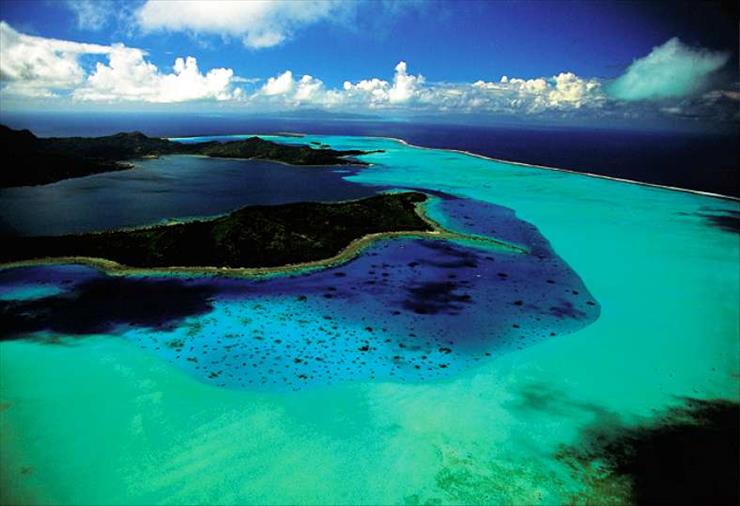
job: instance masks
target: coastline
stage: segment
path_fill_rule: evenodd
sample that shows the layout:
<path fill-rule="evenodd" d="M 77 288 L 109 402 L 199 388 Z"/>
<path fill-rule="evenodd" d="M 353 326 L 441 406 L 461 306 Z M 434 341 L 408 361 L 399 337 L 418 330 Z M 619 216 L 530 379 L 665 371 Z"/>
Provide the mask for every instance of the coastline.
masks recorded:
<path fill-rule="evenodd" d="M 394 141 L 407 146 L 419 149 L 444 151 L 467 155 L 478 158 L 497 162 L 526 167 L 566 173 L 630 184 L 655 188 L 672 191 L 683 192 L 731 201 L 740 202 L 740 198 L 722 194 L 673 186 L 647 182 L 575 170 L 508 160 L 492 157 L 464 150 L 449 148 L 436 148 L 417 145 L 409 142 L 401 138 L 386 136 L 374 136 L 358 135 L 357 137 L 363 137 L 373 139 L 382 139 Z M 332 135 L 301 133 L 301 136 L 312 135 L 323 137 L 331 137 Z M 279 134 L 253 134 L 257 136 L 261 135 L 284 136 Z M 292 137 L 296 135 L 285 136 Z M 175 138 L 164 137 L 170 139 Z"/>
<path fill-rule="evenodd" d="M 372 233 L 355 239 L 332 257 L 299 263 L 267 267 L 170 266 L 148 268 L 127 266 L 108 259 L 78 256 L 62 257 L 48 257 L 4 263 L 0 263 L 0 270 L 40 265 L 79 264 L 92 267 L 111 275 L 131 275 L 148 276 L 153 275 L 216 276 L 250 278 L 314 270 L 336 266 L 351 260 L 376 241 L 399 237 L 467 241 L 491 244 L 508 251 L 518 253 L 529 253 L 526 249 L 510 243 L 487 237 L 449 231 L 428 217 L 424 211 L 423 204 L 416 204 L 416 214 L 431 226 L 432 231 L 404 231 Z M 388 140 L 417 149 L 444 151 L 466 155 L 486 160 L 526 167 L 566 173 L 679 192 L 683 192 L 731 201 L 740 202 L 740 198 L 714 193 L 644 182 L 573 170 L 499 159 L 463 150 L 448 148 L 435 148 L 415 145 L 401 138 L 382 136 L 356 136 L 368 138 Z M 175 225 L 205 218 L 216 218 L 225 215 L 199 216 L 170 220 L 166 222 L 133 227 L 126 227 L 121 230 L 149 229 L 154 227 Z M 197 154 L 176 155 L 232 160 L 241 160 L 233 157 L 214 157 Z M 291 133 L 277 134 L 254 134 L 290 137 L 306 136 L 314 134 Z M 351 166 L 369 167 L 375 164 L 359 164 L 347 163 L 336 167 Z M 294 165 L 274 160 L 263 160 L 275 163 Z M 323 165 L 303 165 L 307 167 L 327 167 Z M 137 164 L 129 162 L 133 169 Z"/>
<path fill-rule="evenodd" d="M 336 164 L 294 164 L 278 160 L 263 158 L 250 158 L 234 157 L 212 156 L 200 154 L 183 154 L 175 153 L 162 156 L 189 156 L 207 159 L 230 160 L 255 161 L 262 161 L 274 163 L 292 167 L 323 168 L 348 167 L 368 167 L 374 165 L 370 163 L 354 161 L 342 158 L 348 163 Z M 365 154 L 372 154 L 370 151 Z M 364 155 L 353 155 L 356 156 L 366 156 Z"/>
<path fill-rule="evenodd" d="M 0 270 L 34 266 L 71 264 L 88 266 L 109 275 L 124 276 L 161 276 L 176 275 L 184 277 L 203 277 L 216 276 L 234 278 L 260 278 L 275 275 L 307 272 L 337 266 L 343 264 L 359 255 L 363 250 L 380 240 L 395 238 L 417 238 L 421 239 L 466 241 L 491 245 L 511 253 L 528 254 L 528 250 L 520 246 L 503 241 L 482 236 L 449 231 L 427 216 L 422 203 L 416 205 L 416 214 L 432 227 L 432 231 L 398 231 L 367 234 L 352 241 L 332 257 L 306 262 L 269 267 L 228 267 L 198 266 L 132 267 L 104 258 L 78 256 L 50 257 L 0 263 Z M 165 226 L 178 224 L 172 223 Z"/>
<path fill-rule="evenodd" d="M 564 168 L 541 165 L 502 159 L 488 156 L 464 150 L 449 148 L 435 148 L 413 144 L 401 138 L 386 136 L 375 136 L 357 135 L 356 137 L 363 137 L 373 139 L 382 139 L 394 141 L 407 146 L 419 149 L 444 151 L 467 155 L 478 158 L 508 164 L 578 175 L 649 187 L 673 191 L 685 192 L 715 198 L 740 202 L 740 198 L 727 195 L 666 185 L 610 176 Z M 308 135 L 314 135 L 322 137 L 332 137 L 329 135 L 292 132 L 288 133 L 260 134 L 249 134 L 256 136 L 304 137 Z M 162 137 L 170 140 L 205 136 L 189 136 L 187 137 Z M 235 136 L 247 135 L 245 134 L 231 134 Z"/>
<path fill-rule="evenodd" d="M 598 174 L 587 172 L 583 172 L 574 170 L 507 160 L 491 157 L 463 150 L 448 148 L 432 148 L 413 144 L 403 139 L 392 137 L 375 136 L 369 138 L 374 138 L 392 140 L 413 148 L 429 150 L 437 150 L 463 154 L 482 159 L 508 164 L 559 172 L 615 181 L 623 183 L 650 187 L 672 191 L 685 192 L 715 198 L 740 202 L 740 198 L 722 194 L 658 184 Z"/>

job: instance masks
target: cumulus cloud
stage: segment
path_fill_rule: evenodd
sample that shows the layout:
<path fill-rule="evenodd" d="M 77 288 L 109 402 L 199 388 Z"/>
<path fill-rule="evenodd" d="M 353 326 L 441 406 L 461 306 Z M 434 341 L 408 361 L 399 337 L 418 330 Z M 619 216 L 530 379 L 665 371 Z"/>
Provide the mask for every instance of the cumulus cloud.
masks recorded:
<path fill-rule="evenodd" d="M 166 30 L 239 37 L 246 47 L 257 49 L 275 46 L 289 39 L 297 29 L 334 17 L 351 6 L 351 4 L 337 0 L 304 0 L 296 2 L 271 0 L 232 1 L 226 0 L 147 0 L 136 15 L 140 27 L 145 31 Z"/>
<path fill-rule="evenodd" d="M 252 98 L 256 103 L 268 96 L 270 106 L 290 107 L 309 103 L 313 106 L 341 110 L 356 111 L 364 109 L 376 110 L 393 110 L 409 112 L 433 112 L 535 114 L 552 112 L 559 113 L 576 111 L 582 108 L 592 110 L 601 108 L 607 99 L 598 80 L 581 78 L 572 73 L 563 73 L 547 78 L 525 79 L 503 77 L 497 81 L 478 81 L 474 83 L 428 83 L 422 75 L 409 73 L 407 62 L 401 61 L 396 66 L 391 80 L 374 77 L 354 82 L 345 81 L 340 89 L 327 89 L 322 81 L 307 75 L 296 81 L 290 70 L 270 78 Z"/>
<path fill-rule="evenodd" d="M 473 91 L 468 93 L 465 99 L 480 108 L 503 112 L 514 112 L 518 110 L 532 114 L 550 111 L 571 111 L 583 108 L 599 108 L 604 104 L 605 98 L 600 82 L 595 79 L 584 79 L 570 72 L 566 72 L 547 78 L 542 77 L 531 79 L 511 78 L 504 76 L 497 82 L 478 81 L 472 84 Z"/>
<path fill-rule="evenodd" d="M 412 75 L 408 74 L 407 62 L 401 61 L 396 66 L 392 84 L 387 81 L 377 78 L 362 80 L 356 83 L 345 81 L 343 85 L 344 97 L 334 96 L 334 102 L 343 100 L 351 102 L 366 102 L 372 107 L 380 107 L 386 105 L 407 103 L 420 98 L 423 85 L 426 79 L 421 75 Z"/>
<path fill-rule="evenodd" d="M 324 83 L 319 79 L 317 79 L 309 75 L 304 75 L 298 82 L 296 88 L 296 92 L 294 96 L 294 99 L 299 102 L 310 102 L 316 97 L 320 96 L 323 91 Z"/>
<path fill-rule="evenodd" d="M 165 103 L 212 99 L 219 100 L 235 99 L 241 96 L 241 89 L 232 90 L 233 70 L 224 68 L 215 68 L 204 74 L 200 72 L 195 57 L 176 58 L 172 73 L 161 73 L 155 65 L 146 61 L 142 51 L 117 45 L 111 51 L 108 64 L 98 63 L 95 70 L 87 79 L 84 84 L 73 92 L 72 97 L 79 100 L 98 101 L 140 101 L 158 103 Z"/>
<path fill-rule="evenodd" d="M 262 88 L 261 93 L 268 96 L 277 95 L 284 95 L 293 89 L 294 85 L 293 75 L 291 71 L 285 71 L 285 72 L 275 77 L 270 77 Z"/>
<path fill-rule="evenodd" d="M 232 69 L 216 68 L 204 74 L 199 71 L 195 57 L 177 58 L 171 73 L 163 73 L 154 65 L 145 60 L 145 51 L 116 44 L 108 46 L 73 42 L 26 35 L 17 32 L 4 22 L 0 22 L 0 79 L 3 83 L 2 90 L 5 95 L 35 97 L 51 97 L 63 92 L 71 93 L 72 98 L 80 100 L 163 102 L 175 102 L 213 99 L 217 100 L 236 99 L 241 97 L 241 90 L 232 86 L 236 80 Z M 107 58 L 107 63 L 98 62 L 93 72 L 88 76 L 78 60 L 83 55 L 98 55 Z"/>
<path fill-rule="evenodd" d="M 393 84 L 388 93 L 388 98 L 391 103 L 403 103 L 408 101 L 414 97 L 421 86 L 424 82 L 424 77 L 420 75 L 415 76 L 407 74 L 407 66 L 406 62 L 402 61 L 396 65 Z"/>
<path fill-rule="evenodd" d="M 654 48 L 648 55 L 633 62 L 622 76 L 616 79 L 608 88 L 610 95 L 615 98 L 627 101 L 649 100 L 686 97 L 695 94 L 704 88 L 712 74 L 726 64 L 729 58 L 727 53 L 710 51 L 685 45 L 677 38 L 672 38 L 662 45 Z"/>
<path fill-rule="evenodd" d="M 241 78 L 228 68 L 200 69 L 195 57 L 175 58 L 172 68 L 160 68 L 148 61 L 146 51 L 118 44 L 106 45 L 89 44 L 32 36 L 17 32 L 6 23 L 0 21 L 0 91 L 3 97 L 14 97 L 21 102 L 41 98 L 70 101 L 168 103 L 198 101 L 229 101 L 246 111 L 279 111 L 306 108 L 358 113 L 387 111 L 396 114 L 446 114 L 564 116 L 637 118 L 661 116 L 739 121 L 740 87 L 735 83 L 696 92 L 677 98 L 663 95 L 663 100 L 637 100 L 636 97 L 654 97 L 656 91 L 643 83 L 623 85 L 621 91 L 631 98 L 614 99 L 608 91 L 618 84 L 565 72 L 550 76 L 524 78 L 503 76 L 496 80 L 481 80 L 471 83 L 428 82 L 421 74 L 412 73 L 408 64 L 401 60 L 387 76 L 373 76 L 356 81 L 346 81 L 338 88 L 329 87 L 320 79 L 309 74 L 299 76 L 288 70 L 263 80 Z M 693 64 L 679 65 L 680 74 L 677 79 L 682 89 L 694 89 L 698 67 L 705 75 L 725 62 L 727 57 L 680 46 L 677 40 L 659 48 L 631 65 L 624 76 L 644 76 L 658 68 L 667 73 L 657 62 L 691 60 Z M 694 85 L 685 83 L 686 68 L 692 68 Z M 84 56 L 86 65 L 79 64 Z"/>
<path fill-rule="evenodd" d="M 27 35 L 16 31 L 5 22 L 0 22 L 0 80 L 5 81 L 5 86 L 16 94 L 30 96 L 54 96 L 54 90 L 70 88 L 81 83 L 85 77 L 85 72 L 78 62 L 81 54 L 107 55 L 111 52 L 111 47 L 94 44 L 87 44 Z"/>
<path fill-rule="evenodd" d="M 291 106 L 298 105 L 302 103 L 326 103 L 326 95 L 323 81 L 315 78 L 309 75 L 304 75 L 298 80 L 294 79 L 292 71 L 286 71 L 281 74 L 269 78 L 266 82 L 251 98 L 252 101 L 258 103 L 266 97 L 270 100 L 272 104 L 283 104 L 287 106 Z"/>

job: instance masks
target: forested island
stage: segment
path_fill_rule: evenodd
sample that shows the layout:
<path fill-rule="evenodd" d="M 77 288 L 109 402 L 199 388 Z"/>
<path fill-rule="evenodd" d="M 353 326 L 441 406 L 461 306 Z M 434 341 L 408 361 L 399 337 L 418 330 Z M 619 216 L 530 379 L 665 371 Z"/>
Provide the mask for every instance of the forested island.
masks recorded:
<path fill-rule="evenodd" d="M 371 153 L 366 151 L 356 150 L 339 151 L 323 146 L 316 148 L 305 145 L 276 143 L 256 137 L 240 140 L 225 142 L 180 143 L 160 138 L 149 137 L 140 132 L 119 133 L 111 136 L 93 137 L 39 138 L 28 130 L 16 130 L 0 125 L 0 145 L 4 159 L 3 167 L 0 171 L 0 187 L 9 187 L 46 184 L 69 178 L 79 177 L 102 172 L 132 169 L 131 160 L 174 154 L 187 154 L 214 157 L 271 160 L 296 165 L 329 165 L 366 164 L 350 157 Z"/>
<path fill-rule="evenodd" d="M 255 206 L 245 207 L 217 218 L 137 229 L 60 236 L 12 238 L 0 250 L 0 263 L 44 258 L 79 257 L 106 259 L 131 267 L 221 267 L 244 268 L 271 267 L 315 261 L 333 257 L 355 240 L 370 234 L 396 232 L 429 232 L 433 227 L 417 213 L 416 207 L 428 197 L 417 191 L 379 195 L 359 200 L 334 203 L 301 203 L 271 206 Z"/>

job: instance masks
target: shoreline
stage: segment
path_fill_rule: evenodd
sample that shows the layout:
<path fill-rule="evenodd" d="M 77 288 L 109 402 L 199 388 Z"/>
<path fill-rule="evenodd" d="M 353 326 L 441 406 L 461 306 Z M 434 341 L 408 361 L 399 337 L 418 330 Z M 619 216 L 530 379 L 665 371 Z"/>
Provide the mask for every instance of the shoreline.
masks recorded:
<path fill-rule="evenodd" d="M 570 169 L 560 168 L 501 159 L 488 156 L 463 150 L 451 148 L 434 148 L 416 145 L 400 138 L 379 136 L 366 136 L 372 138 L 392 140 L 413 148 L 429 150 L 438 150 L 468 155 L 474 157 L 497 162 L 526 167 L 566 173 L 601 179 L 606 179 L 623 183 L 662 189 L 666 190 L 690 193 L 715 198 L 740 202 L 740 197 L 735 197 L 727 195 L 660 184 L 645 182 L 629 179 L 587 172 L 583 172 Z"/>
<path fill-rule="evenodd" d="M 497 162 L 526 167 L 566 173 L 636 185 L 649 187 L 672 191 L 683 192 L 731 201 L 740 202 L 740 197 L 736 197 L 722 194 L 673 186 L 647 182 L 575 170 L 508 160 L 492 157 L 464 150 L 452 148 L 435 148 L 413 144 L 401 138 L 386 136 L 376 136 L 355 135 L 346 137 L 361 137 L 373 139 L 380 139 L 391 140 L 407 146 L 419 149 L 444 151 L 467 155 L 474 157 Z M 330 137 L 339 135 L 332 135 L 301 133 L 303 137 L 307 136 Z M 279 134 L 253 134 L 257 136 L 261 135 L 274 136 L 285 136 Z M 244 134 L 232 134 L 235 136 Z M 170 139 L 175 138 L 164 137 Z"/>
<path fill-rule="evenodd" d="M 359 161 L 355 161 L 342 158 L 342 159 L 347 161 L 347 163 L 335 164 L 294 164 L 283 161 L 264 158 L 248 158 L 234 157 L 212 156 L 200 154 L 186 154 L 174 153 L 161 156 L 188 156 L 209 159 L 226 160 L 249 161 L 261 161 L 274 163 L 292 167 L 323 168 L 348 167 L 369 167 L 374 164 Z M 365 156 L 373 153 L 369 152 L 362 155 L 346 155 L 349 156 Z"/>
<path fill-rule="evenodd" d="M 379 241 L 394 238 L 413 238 L 439 240 L 454 240 L 493 245 L 498 248 L 512 253 L 525 254 L 530 253 L 526 248 L 510 243 L 488 237 L 449 231 L 427 216 L 423 209 L 424 202 L 416 205 L 416 214 L 432 227 L 432 231 L 396 231 L 367 234 L 353 240 L 332 257 L 305 262 L 267 267 L 231 267 L 197 266 L 137 267 L 128 266 L 105 258 L 78 256 L 48 257 L 0 263 L 0 270 L 49 265 L 82 265 L 90 267 L 109 275 L 120 276 L 159 276 L 178 275 L 184 277 L 209 277 L 216 276 L 232 278 L 260 278 L 283 274 L 302 273 L 338 266 L 356 257 L 365 249 Z"/>

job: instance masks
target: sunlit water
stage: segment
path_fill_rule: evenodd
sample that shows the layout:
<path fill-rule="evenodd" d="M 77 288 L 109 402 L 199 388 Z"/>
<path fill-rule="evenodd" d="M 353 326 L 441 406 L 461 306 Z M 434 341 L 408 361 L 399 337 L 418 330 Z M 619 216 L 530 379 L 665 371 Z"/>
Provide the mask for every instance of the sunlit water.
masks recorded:
<path fill-rule="evenodd" d="M 679 397 L 738 399 L 738 235 L 712 220 L 739 210 L 735 202 L 501 163 L 452 152 L 418 149 L 391 140 L 351 137 L 307 137 L 339 149 L 385 149 L 364 158 L 375 165 L 343 176 L 365 192 L 385 188 L 412 188 L 436 192 L 427 212 L 452 230 L 495 237 L 530 249 L 526 255 L 473 243 L 402 239 L 380 241 L 346 264 L 321 271 L 255 280 L 112 277 L 78 265 L 13 269 L 0 273 L 0 302 L 6 310 L 4 340 L 0 345 L 0 407 L 3 502 L 144 503 L 452 503 L 491 502 L 550 503 L 593 497 L 594 491 L 555 455 L 562 445 L 577 442 L 581 430 L 603 416 L 630 421 L 679 402 Z M 155 222 L 167 216 L 154 213 L 145 219 Z"/>

